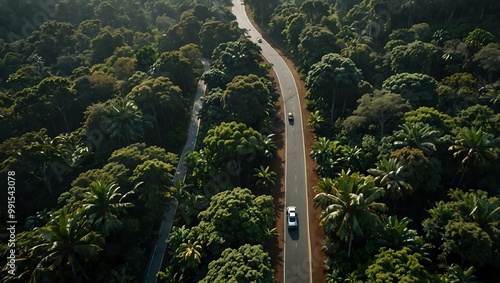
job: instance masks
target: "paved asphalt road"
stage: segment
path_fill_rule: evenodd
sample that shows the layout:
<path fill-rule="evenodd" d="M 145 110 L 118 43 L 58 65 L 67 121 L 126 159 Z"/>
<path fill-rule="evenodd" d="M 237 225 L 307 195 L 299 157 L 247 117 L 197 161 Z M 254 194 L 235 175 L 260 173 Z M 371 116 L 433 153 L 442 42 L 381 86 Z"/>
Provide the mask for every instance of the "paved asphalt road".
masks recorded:
<path fill-rule="evenodd" d="M 170 200 L 168 204 L 158 234 L 158 238 L 152 253 L 150 257 L 144 279 L 144 283 L 152 283 L 157 282 L 157 273 L 161 270 L 162 263 L 166 250 L 166 240 L 168 239 L 173 223 L 177 207 L 177 202 L 174 200 Z M 186 175 L 186 171 L 183 165 L 184 159 L 186 152 L 194 150 L 199 127 L 198 111 L 200 110 L 202 105 L 201 98 L 205 92 L 206 86 L 202 81 L 199 81 L 197 93 L 195 97 L 188 133 L 186 144 L 183 150 L 173 179 L 174 183 L 178 180 L 184 181 Z M 209 70 L 209 62 L 205 59 L 201 59 L 204 65 L 205 71 Z"/>
<path fill-rule="evenodd" d="M 262 49 L 262 54 L 273 66 L 278 78 L 284 102 L 284 113 L 292 112 L 295 117 L 295 122 L 289 122 L 285 114 L 284 120 L 285 122 L 286 141 L 285 174 L 285 206 L 296 206 L 298 215 L 298 229 L 288 229 L 285 216 L 285 226 L 284 263 L 284 283 L 308 282 L 312 282 L 310 245 L 308 215 L 305 157 L 303 132 L 300 103 L 295 81 L 289 68 L 276 51 L 263 39 L 261 43 L 257 43 Z M 238 0 L 233 0 L 234 6 L 232 10 L 236 17 L 240 28 L 247 29 L 252 41 L 257 42 L 257 38 L 262 38 L 261 34 L 252 25 L 246 14 L 244 5 Z M 285 207 L 276 209 L 282 209 L 284 214 Z"/>

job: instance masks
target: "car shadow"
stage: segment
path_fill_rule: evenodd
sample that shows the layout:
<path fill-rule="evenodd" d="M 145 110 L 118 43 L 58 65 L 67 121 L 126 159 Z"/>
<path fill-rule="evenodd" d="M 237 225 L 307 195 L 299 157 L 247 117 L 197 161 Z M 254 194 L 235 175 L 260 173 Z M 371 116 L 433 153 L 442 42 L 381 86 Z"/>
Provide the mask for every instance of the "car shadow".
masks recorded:
<path fill-rule="evenodd" d="M 299 231 L 300 227 L 299 225 L 295 228 L 288 228 L 288 232 L 290 236 L 291 239 L 295 241 L 299 239 Z"/>
<path fill-rule="evenodd" d="M 294 120 L 289 120 L 291 119 L 288 120 L 290 125 L 293 126 L 294 124 Z"/>

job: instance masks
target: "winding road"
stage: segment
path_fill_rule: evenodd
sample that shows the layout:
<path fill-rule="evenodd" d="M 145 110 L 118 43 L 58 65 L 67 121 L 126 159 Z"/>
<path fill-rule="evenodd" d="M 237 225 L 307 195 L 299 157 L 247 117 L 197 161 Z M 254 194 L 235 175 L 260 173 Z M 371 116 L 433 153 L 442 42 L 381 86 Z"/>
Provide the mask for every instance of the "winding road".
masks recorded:
<path fill-rule="evenodd" d="M 311 246 L 309 232 L 307 193 L 307 179 L 301 107 L 296 83 L 291 71 L 285 62 L 272 46 L 263 39 L 259 44 L 262 49 L 262 54 L 272 65 L 277 76 L 284 104 L 284 121 L 287 121 L 285 127 L 285 206 L 280 210 L 284 213 L 286 206 L 297 206 L 298 221 L 298 229 L 287 229 L 286 216 L 283 225 L 285 229 L 283 271 L 283 282 L 293 283 L 300 282 L 312 282 L 311 253 Z M 236 17 L 239 27 L 247 30 L 251 40 L 257 43 L 257 38 L 263 37 L 252 24 L 247 15 L 241 0 L 233 0 L 233 13 Z M 287 113 L 294 113 L 295 121 L 288 121 Z"/>
<path fill-rule="evenodd" d="M 164 213 L 163 219 L 158 233 L 158 237 L 154 248 L 149 260 L 146 272 L 144 278 L 144 283 L 152 283 L 157 282 L 157 273 L 160 271 L 166 250 L 166 240 L 168 239 L 173 223 L 177 207 L 177 202 L 174 200 L 170 200 Z M 186 170 L 183 164 L 185 156 L 188 151 L 193 151 L 195 146 L 199 128 L 199 122 L 198 113 L 202 105 L 201 98 L 204 94 L 206 89 L 204 82 L 200 80 L 198 83 L 198 87 L 193 106 L 186 144 L 181 154 L 173 180 L 174 185 L 178 180 L 185 181 Z M 210 67 L 208 60 L 201 58 L 201 60 L 204 66 L 205 73 Z"/>

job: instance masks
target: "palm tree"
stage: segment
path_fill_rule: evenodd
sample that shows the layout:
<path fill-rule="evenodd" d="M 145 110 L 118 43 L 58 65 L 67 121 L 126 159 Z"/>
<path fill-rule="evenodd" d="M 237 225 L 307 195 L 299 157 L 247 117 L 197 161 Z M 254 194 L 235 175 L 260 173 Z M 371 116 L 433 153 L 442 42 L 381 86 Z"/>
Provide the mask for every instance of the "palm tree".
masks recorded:
<path fill-rule="evenodd" d="M 373 178 L 363 176 L 357 173 L 349 174 L 342 170 L 340 176 L 333 180 L 334 184 L 331 189 L 331 193 L 321 192 L 314 197 L 315 207 L 321 206 L 322 210 L 320 214 L 320 224 L 324 226 L 326 233 L 334 233 L 343 240 L 348 240 L 348 257 L 350 257 L 352 244 L 355 235 L 358 236 L 363 236 L 363 230 L 368 228 L 379 221 L 377 213 L 382 212 L 386 210 L 386 204 L 375 202 L 383 193 L 383 189 L 375 186 Z"/>
<path fill-rule="evenodd" d="M 481 191 L 467 192 L 465 193 L 458 189 L 456 190 L 451 190 L 449 194 L 451 199 L 462 203 L 465 209 L 464 214 L 464 218 L 468 221 L 475 222 L 492 237 L 494 237 L 495 233 L 500 227 L 500 200 L 497 198 L 488 198 L 487 193 Z"/>
<path fill-rule="evenodd" d="M 324 137 L 320 137 L 320 138 L 316 140 L 312 146 L 312 151 L 311 149 L 310 155 L 317 163 L 317 173 L 323 177 L 333 177 L 333 173 L 335 172 L 335 168 L 339 165 L 339 161 L 342 156 L 342 152 L 343 148 L 339 141 L 332 141 Z"/>
<path fill-rule="evenodd" d="M 456 264 L 451 264 L 453 265 L 448 266 L 447 271 L 445 275 L 443 275 L 442 280 L 443 283 L 453 283 L 457 282 L 470 283 L 477 283 L 482 282 L 478 280 L 474 274 L 475 268 L 472 266 L 465 270 L 462 269 L 462 267 Z"/>
<path fill-rule="evenodd" d="M 307 123 L 310 126 L 317 132 L 321 127 L 321 126 L 324 121 L 324 119 L 319 110 L 317 110 L 315 111 L 310 113 L 310 116 Z"/>
<path fill-rule="evenodd" d="M 481 92 L 482 90 L 483 94 L 479 97 L 485 99 L 486 99 L 491 103 L 494 105 L 500 103 L 500 90 L 492 87 L 490 88 L 484 87 L 479 90 Z"/>
<path fill-rule="evenodd" d="M 461 167 L 464 167 L 461 178 L 458 182 L 459 185 L 469 165 L 480 167 L 484 167 L 488 166 L 491 160 L 497 159 L 497 154 L 495 153 L 494 136 L 483 131 L 482 128 L 477 129 L 473 127 L 471 128 L 464 128 L 458 134 L 455 139 L 455 144 L 449 147 L 450 152 L 454 150 L 453 157 L 463 157 L 461 163 Z M 452 182 L 453 183 L 455 178 L 454 178 Z"/>
<path fill-rule="evenodd" d="M 196 241 L 192 243 L 189 239 L 187 243 L 181 243 L 177 250 L 176 249 L 177 256 L 181 261 L 185 262 L 185 263 L 187 267 L 192 269 L 199 265 L 201 262 L 201 254 L 202 246 Z"/>
<path fill-rule="evenodd" d="M 372 168 L 367 170 L 371 175 L 375 176 L 375 182 L 379 185 L 385 188 L 385 190 L 389 195 L 392 201 L 394 201 L 394 212 L 396 208 L 396 201 L 403 196 L 404 193 L 412 190 L 412 186 L 405 181 L 403 174 L 404 166 L 399 163 L 396 158 L 390 158 L 388 159 L 384 158 L 375 164 L 377 168 Z"/>
<path fill-rule="evenodd" d="M 419 237 L 416 230 L 410 229 L 407 226 L 412 220 L 406 217 L 405 217 L 400 220 L 398 220 L 397 216 L 389 216 L 387 220 L 384 225 L 379 227 L 375 230 L 376 236 L 376 241 L 379 245 L 397 250 L 407 247 L 416 252 L 421 252 L 423 245 L 423 239 Z"/>
<path fill-rule="evenodd" d="M 274 138 L 275 134 L 270 134 L 268 135 L 263 135 L 262 138 L 263 138 L 262 141 L 264 156 L 269 159 L 276 157 L 277 153 L 277 146 L 275 142 L 272 138 L 273 136 Z"/>
<path fill-rule="evenodd" d="M 269 166 L 265 167 L 261 166 L 258 168 L 254 169 L 255 173 L 253 176 L 257 178 L 256 185 L 261 187 L 266 188 L 270 186 L 275 185 L 276 177 L 277 174 L 273 171 L 271 171 Z"/>
<path fill-rule="evenodd" d="M 345 169 L 356 171 L 358 171 L 354 169 L 360 169 L 363 167 L 361 161 L 362 149 L 360 148 L 356 145 L 352 147 L 348 145 L 344 145 L 342 149 L 342 153 L 343 157 L 341 159 L 343 163 L 344 163 L 342 167 Z"/>
<path fill-rule="evenodd" d="M 123 201 L 125 197 L 134 192 L 134 189 L 124 195 L 119 193 L 120 187 L 116 184 L 109 184 L 99 181 L 91 183 L 89 187 L 90 191 L 86 193 L 85 199 L 83 201 L 83 208 L 85 213 L 92 219 L 93 223 L 101 232 L 104 236 L 108 236 L 110 232 L 121 228 L 123 224 L 120 218 L 120 214 L 126 212 L 125 208 L 134 207 L 132 203 Z M 136 187 L 141 184 L 139 182 Z"/>
<path fill-rule="evenodd" d="M 57 271 L 61 268 L 69 266 L 73 277 L 73 282 L 79 282 L 78 278 L 82 276 L 88 281 L 89 279 L 82 267 L 81 262 L 91 259 L 96 257 L 103 244 L 103 238 L 97 233 L 89 228 L 88 218 L 83 218 L 81 213 L 77 212 L 68 214 L 66 209 L 62 209 L 59 215 L 55 217 L 45 226 L 37 229 L 45 242 L 36 246 L 31 249 L 31 254 L 41 254 L 41 260 L 32 275 L 31 281 L 36 281 L 36 272 L 42 270 Z"/>
<path fill-rule="evenodd" d="M 109 113 L 110 117 L 109 125 L 107 130 L 110 134 L 110 138 L 116 138 L 120 144 L 123 144 L 123 140 L 127 145 L 132 141 L 136 141 L 143 137 L 144 133 L 144 124 L 142 112 L 132 100 L 124 99 L 118 99 L 113 105 Z"/>
<path fill-rule="evenodd" d="M 422 150 L 426 155 L 430 155 L 436 151 L 436 147 L 434 143 L 439 132 L 439 131 L 432 128 L 429 124 L 425 124 L 421 122 L 411 122 L 400 125 L 400 130 L 394 132 L 395 140 L 393 145 L 400 146 L 404 146 L 418 148 Z"/>

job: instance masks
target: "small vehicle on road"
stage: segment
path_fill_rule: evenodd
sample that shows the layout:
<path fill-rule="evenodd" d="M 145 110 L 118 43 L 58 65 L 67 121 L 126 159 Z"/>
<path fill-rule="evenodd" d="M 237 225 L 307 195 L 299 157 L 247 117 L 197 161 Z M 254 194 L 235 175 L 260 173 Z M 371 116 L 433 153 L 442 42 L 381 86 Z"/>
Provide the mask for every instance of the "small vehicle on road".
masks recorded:
<path fill-rule="evenodd" d="M 262 41 L 262 38 L 258 37 L 257 40 L 258 43 L 262 43 L 263 39 Z"/>
<path fill-rule="evenodd" d="M 295 206 L 288 206 L 286 210 L 287 215 L 287 219 L 288 227 L 291 228 L 296 228 L 298 225 L 298 221 L 297 217 L 296 208 Z"/>
<path fill-rule="evenodd" d="M 293 121 L 294 120 L 294 116 L 292 112 L 289 112 L 288 115 L 288 119 L 289 121 Z"/>

